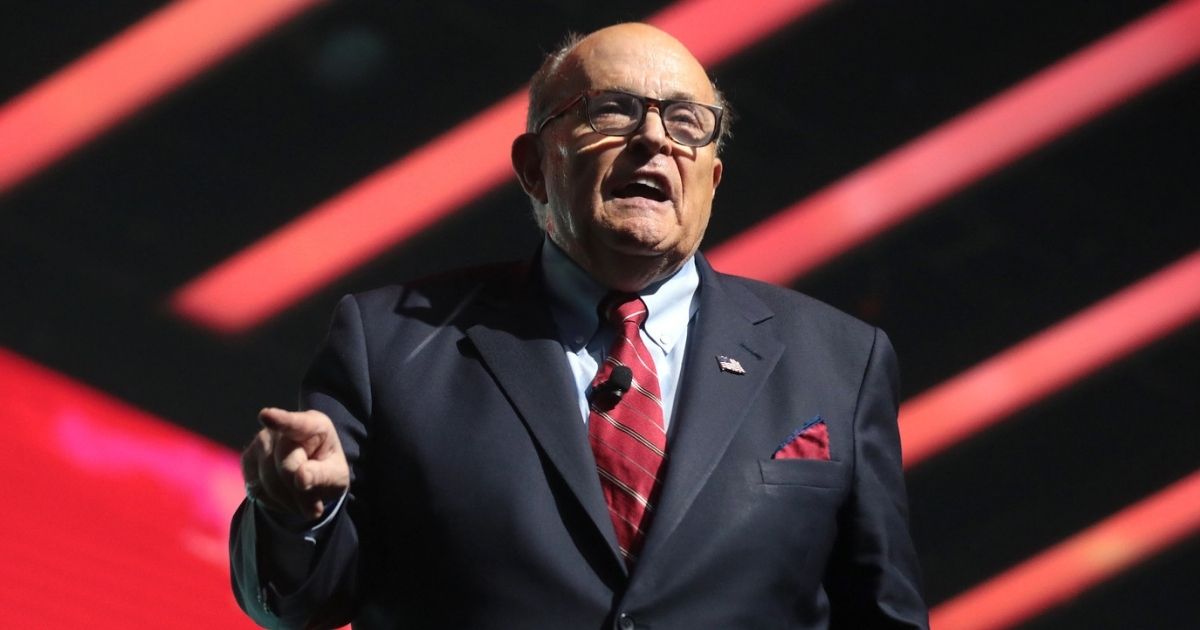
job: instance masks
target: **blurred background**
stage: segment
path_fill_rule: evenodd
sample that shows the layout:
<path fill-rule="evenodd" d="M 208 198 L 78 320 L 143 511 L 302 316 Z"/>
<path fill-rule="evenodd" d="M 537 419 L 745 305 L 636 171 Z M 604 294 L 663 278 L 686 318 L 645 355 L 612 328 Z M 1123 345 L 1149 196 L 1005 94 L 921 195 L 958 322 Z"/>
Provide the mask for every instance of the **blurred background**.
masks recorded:
<path fill-rule="evenodd" d="M 0 462 L 6 517 L 0 521 L 0 605 L 8 627 L 246 627 L 227 587 L 227 523 L 242 494 L 236 453 L 256 430 L 255 412 L 264 405 L 294 407 L 296 388 L 340 295 L 468 264 L 528 257 L 540 238 L 508 165 L 508 142 L 523 129 L 523 85 L 563 34 L 630 20 L 652 21 L 682 39 L 710 69 L 737 114 L 705 249 L 718 269 L 795 287 L 887 330 L 900 354 L 903 378 L 901 423 L 915 536 L 936 628 L 1198 628 L 1200 619 L 1200 238 L 1200 0 L 1058 0 L 1054 2 L 783 0 L 529 1 L 110 0 L 102 3 L 49 0 L 6 4 L 0 11 L 0 389 L 7 448 Z"/>

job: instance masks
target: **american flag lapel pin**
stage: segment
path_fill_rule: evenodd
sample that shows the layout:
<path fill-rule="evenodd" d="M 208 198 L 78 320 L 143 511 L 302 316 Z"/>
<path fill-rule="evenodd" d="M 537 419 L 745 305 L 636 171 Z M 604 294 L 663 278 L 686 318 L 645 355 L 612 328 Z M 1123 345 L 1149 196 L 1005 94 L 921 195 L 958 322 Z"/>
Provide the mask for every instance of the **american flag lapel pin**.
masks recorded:
<path fill-rule="evenodd" d="M 717 355 L 716 359 L 721 370 L 722 371 L 740 375 L 744 375 L 746 372 L 738 360 L 723 355 Z"/>

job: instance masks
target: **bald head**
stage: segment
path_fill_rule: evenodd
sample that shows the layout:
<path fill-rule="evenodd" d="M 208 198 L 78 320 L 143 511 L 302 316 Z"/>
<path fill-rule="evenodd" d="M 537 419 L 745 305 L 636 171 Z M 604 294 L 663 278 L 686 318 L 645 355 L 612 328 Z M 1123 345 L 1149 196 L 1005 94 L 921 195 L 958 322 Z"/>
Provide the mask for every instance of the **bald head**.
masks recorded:
<path fill-rule="evenodd" d="M 582 40 L 566 60 L 568 71 L 562 76 L 569 92 L 589 86 L 602 89 L 617 89 L 636 84 L 648 94 L 659 94 L 663 97 L 680 98 L 710 103 L 715 99 L 711 83 L 703 67 L 679 41 L 661 30 L 645 24 L 629 23 L 609 27 L 595 32 Z M 674 93 L 677 85 L 694 85 L 698 93 Z"/>
<path fill-rule="evenodd" d="M 609 66 L 616 59 L 627 59 L 632 63 L 627 67 L 648 69 L 669 64 L 689 75 L 681 78 L 692 84 L 705 84 L 701 94 L 675 95 L 680 98 L 716 104 L 728 108 L 724 96 L 714 85 L 701 65 L 684 45 L 665 31 L 644 23 L 623 23 L 600 29 L 583 37 L 571 32 L 556 50 L 549 54 L 530 82 L 527 130 L 532 131 L 538 122 L 557 104 L 589 86 L 598 86 L 605 78 L 598 75 L 599 66 Z M 732 116 L 727 113 L 722 119 L 717 141 L 718 151 L 728 133 Z M 621 86 L 607 85 L 613 89 Z"/>

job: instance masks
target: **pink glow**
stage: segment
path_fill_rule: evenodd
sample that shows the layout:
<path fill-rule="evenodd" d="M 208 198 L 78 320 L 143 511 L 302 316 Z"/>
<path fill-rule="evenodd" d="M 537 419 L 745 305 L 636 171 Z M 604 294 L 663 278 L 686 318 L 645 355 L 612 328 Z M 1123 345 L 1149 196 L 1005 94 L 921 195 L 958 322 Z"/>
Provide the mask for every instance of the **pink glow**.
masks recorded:
<path fill-rule="evenodd" d="M 0 521 L 0 610 L 4 611 L 6 627 L 31 628 L 58 627 L 112 628 L 165 627 L 205 629 L 253 627 L 232 602 L 225 551 L 229 520 L 242 492 L 235 453 L 7 351 L 0 349 L 0 400 L 5 400 L 5 438 L 10 456 L 0 458 L 5 503 L 19 510 L 17 516 Z"/>
<path fill-rule="evenodd" d="M 60 412 L 54 423 L 54 431 L 64 459 L 86 470 L 92 475 L 137 475 L 187 497 L 194 517 L 208 529 L 226 536 L 230 516 L 244 496 L 243 486 L 237 456 L 228 450 L 195 440 L 163 440 L 117 429 L 76 410 L 67 409 Z"/>

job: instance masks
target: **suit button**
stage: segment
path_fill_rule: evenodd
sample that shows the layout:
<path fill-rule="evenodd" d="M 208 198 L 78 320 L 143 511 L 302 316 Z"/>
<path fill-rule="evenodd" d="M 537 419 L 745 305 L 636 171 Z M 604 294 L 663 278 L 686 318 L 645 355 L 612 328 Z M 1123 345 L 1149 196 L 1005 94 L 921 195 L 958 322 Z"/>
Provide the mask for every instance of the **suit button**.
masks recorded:
<path fill-rule="evenodd" d="M 635 630 L 636 626 L 634 619 L 629 615 L 625 613 L 621 613 L 618 617 L 616 626 L 620 630 Z"/>

